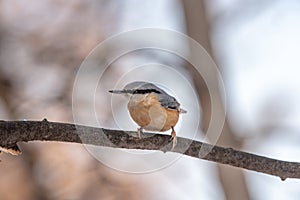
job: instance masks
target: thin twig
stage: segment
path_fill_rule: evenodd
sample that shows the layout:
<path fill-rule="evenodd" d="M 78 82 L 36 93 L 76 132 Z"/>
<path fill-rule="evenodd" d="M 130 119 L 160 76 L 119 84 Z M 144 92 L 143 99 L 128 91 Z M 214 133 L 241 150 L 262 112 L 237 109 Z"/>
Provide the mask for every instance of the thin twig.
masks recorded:
<path fill-rule="evenodd" d="M 41 121 L 0 121 L 0 145 L 4 151 L 15 154 L 19 152 L 17 145 L 18 142 L 39 141 L 49 141 L 68 142 L 81 143 L 107 147 L 133 149 L 158 150 L 165 152 L 170 151 L 172 147 L 170 136 L 166 135 L 149 133 L 145 133 L 143 137 L 139 139 L 136 132 L 128 131 L 106 129 L 63 123 L 50 122 L 46 120 Z M 280 177 L 283 181 L 287 178 L 300 178 L 300 163 L 283 161 L 261 156 L 223 147 L 215 146 L 197 141 L 178 137 L 178 142 L 176 146 L 172 151 L 196 158 L 202 159 L 246 169 Z"/>

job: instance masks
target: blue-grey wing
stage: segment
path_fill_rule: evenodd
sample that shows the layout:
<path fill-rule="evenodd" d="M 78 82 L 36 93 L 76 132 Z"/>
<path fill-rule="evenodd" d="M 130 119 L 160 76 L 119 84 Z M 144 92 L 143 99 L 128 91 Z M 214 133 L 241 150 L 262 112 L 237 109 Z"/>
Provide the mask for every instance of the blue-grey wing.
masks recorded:
<path fill-rule="evenodd" d="M 124 93 L 124 91 L 128 93 L 137 94 L 155 93 L 157 95 L 158 99 L 162 106 L 166 108 L 180 111 L 182 113 L 186 113 L 186 111 L 182 109 L 180 109 L 180 105 L 178 101 L 172 96 L 171 96 L 168 94 L 163 90 L 155 85 L 151 83 L 139 81 L 135 81 L 137 82 L 133 82 L 126 85 L 123 91 Z"/>
<path fill-rule="evenodd" d="M 167 94 L 158 94 L 158 98 L 162 106 L 169 109 L 179 110 L 180 109 L 180 105 L 175 98 Z"/>

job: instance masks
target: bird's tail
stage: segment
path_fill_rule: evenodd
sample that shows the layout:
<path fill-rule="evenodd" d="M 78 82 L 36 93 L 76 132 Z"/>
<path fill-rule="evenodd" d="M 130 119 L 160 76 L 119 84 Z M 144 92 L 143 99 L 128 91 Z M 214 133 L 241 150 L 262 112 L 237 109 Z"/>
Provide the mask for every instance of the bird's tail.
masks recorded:
<path fill-rule="evenodd" d="M 187 111 L 183 109 L 179 108 L 179 113 L 180 113 L 182 114 L 187 113 Z"/>

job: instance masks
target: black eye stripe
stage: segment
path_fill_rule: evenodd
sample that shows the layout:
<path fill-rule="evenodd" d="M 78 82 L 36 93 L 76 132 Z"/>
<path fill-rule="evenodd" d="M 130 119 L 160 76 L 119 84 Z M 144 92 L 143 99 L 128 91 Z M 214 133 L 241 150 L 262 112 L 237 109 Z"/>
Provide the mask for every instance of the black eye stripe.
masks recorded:
<path fill-rule="evenodd" d="M 146 94 L 154 92 L 154 93 L 161 94 L 161 92 L 155 89 L 137 89 L 133 91 L 133 94 Z"/>

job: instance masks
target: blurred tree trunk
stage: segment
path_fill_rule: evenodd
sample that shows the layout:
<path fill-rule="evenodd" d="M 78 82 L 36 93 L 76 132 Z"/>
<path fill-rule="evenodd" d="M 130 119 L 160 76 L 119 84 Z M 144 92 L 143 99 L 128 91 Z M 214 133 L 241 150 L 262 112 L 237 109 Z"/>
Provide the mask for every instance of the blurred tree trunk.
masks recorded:
<path fill-rule="evenodd" d="M 206 17 L 206 12 L 204 2 L 203 0 L 183 0 L 182 3 L 185 14 L 186 20 L 186 26 L 187 34 L 192 38 L 202 45 L 214 60 L 218 64 L 214 58 L 210 38 L 210 25 Z M 223 187 L 224 193 L 227 199 L 249 199 L 249 195 L 246 184 L 244 175 L 243 170 L 223 165 L 218 165 L 218 170 L 221 183 Z M 205 133 L 208 128 L 211 116 L 211 106 L 210 95 L 203 79 L 198 73 L 194 72 L 193 77 L 196 89 L 197 89 L 200 100 L 202 111 L 202 117 L 203 121 L 201 123 L 202 129 Z M 218 142 L 219 145 L 232 147 L 237 149 L 241 148 L 242 144 L 238 142 L 233 132 L 228 123 L 228 119 L 226 118 L 223 130 Z M 211 77 L 214 80 L 218 81 L 217 76 Z M 218 91 L 218 97 L 221 101 L 221 95 Z M 191 66 L 189 70 L 195 70 Z"/>

